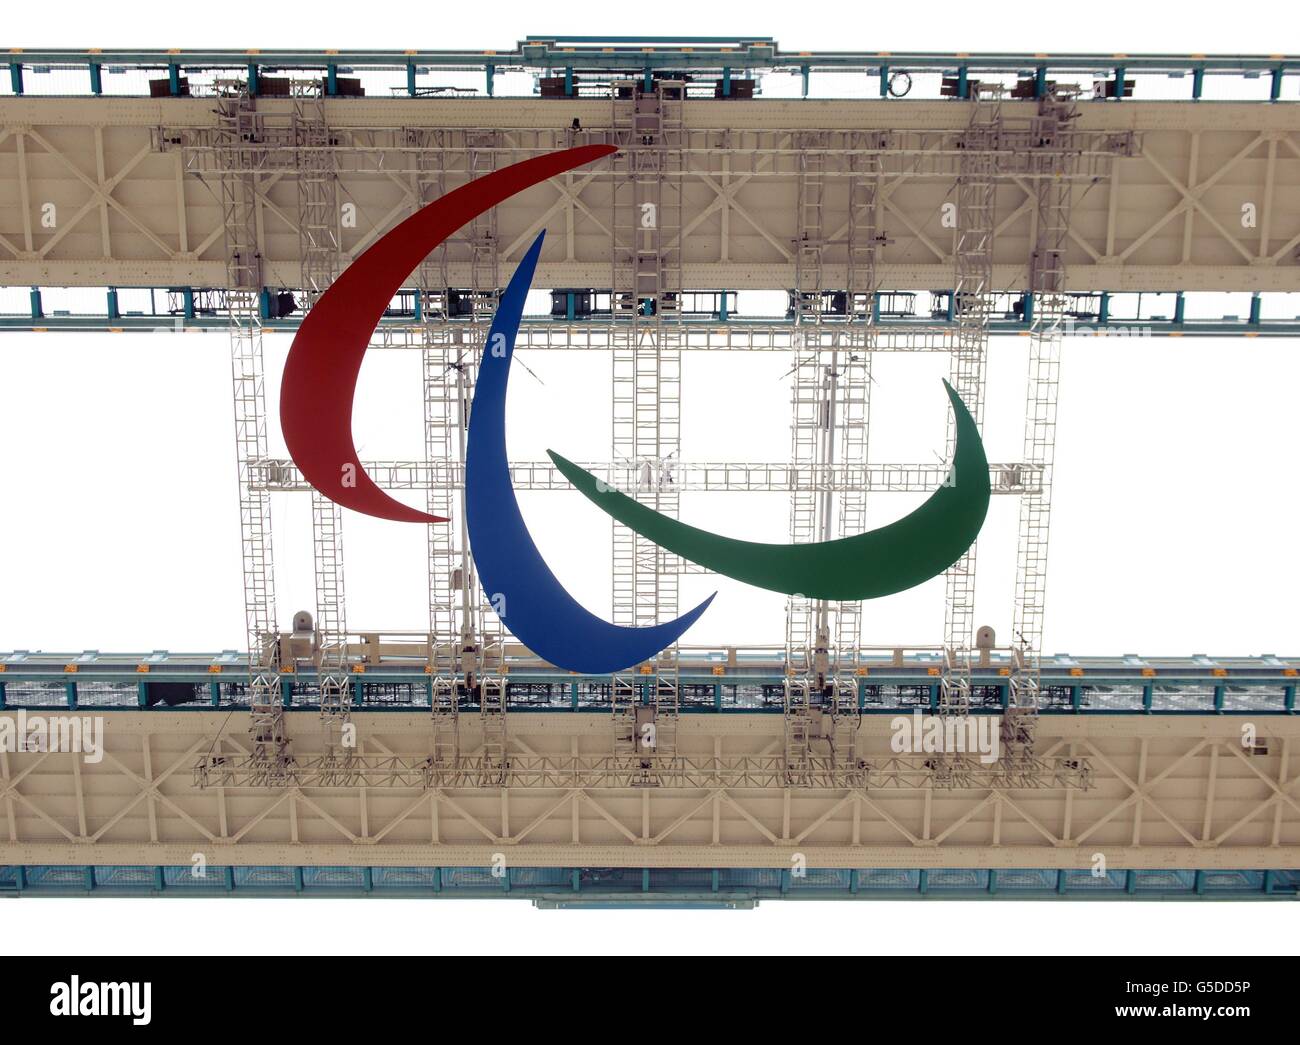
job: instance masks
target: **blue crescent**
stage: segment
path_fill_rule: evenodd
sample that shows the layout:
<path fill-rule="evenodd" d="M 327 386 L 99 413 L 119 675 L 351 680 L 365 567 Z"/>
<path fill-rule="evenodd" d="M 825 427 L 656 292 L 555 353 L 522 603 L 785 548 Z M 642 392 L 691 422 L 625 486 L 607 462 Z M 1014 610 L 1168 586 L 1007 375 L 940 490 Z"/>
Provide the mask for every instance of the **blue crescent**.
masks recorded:
<path fill-rule="evenodd" d="M 546 564 L 525 526 L 510 478 L 506 449 L 505 404 L 511 361 L 523 309 L 545 233 L 538 236 L 518 266 L 499 303 L 484 350 L 471 409 L 466 456 L 466 524 L 481 586 L 509 630 L 539 657 L 560 668 L 584 674 L 608 674 L 644 662 L 679 639 L 713 601 L 713 595 L 680 617 L 651 627 L 633 628 L 614 625 L 590 613 L 567 592 Z"/>

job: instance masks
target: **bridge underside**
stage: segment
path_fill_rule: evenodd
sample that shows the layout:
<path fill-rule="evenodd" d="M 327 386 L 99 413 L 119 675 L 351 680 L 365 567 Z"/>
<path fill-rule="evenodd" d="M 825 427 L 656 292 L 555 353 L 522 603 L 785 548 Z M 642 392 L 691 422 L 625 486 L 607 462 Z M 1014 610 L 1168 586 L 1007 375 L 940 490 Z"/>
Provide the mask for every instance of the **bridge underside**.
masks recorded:
<path fill-rule="evenodd" d="M 695 102 L 684 107 L 681 180 L 682 286 L 690 288 L 787 288 L 795 286 L 799 176 L 810 153 L 828 165 L 823 225 L 836 239 L 856 218 L 845 186 L 856 167 L 869 160 L 880 165 L 882 234 L 874 273 L 879 290 L 948 287 L 953 276 L 953 232 L 942 206 L 954 198 L 967 105 L 943 102 L 821 101 Z M 214 137 L 218 122 L 212 99 L 6 98 L 0 137 L 0 284 L 15 286 L 226 286 L 225 250 Z M 1080 133 L 1136 136 L 1137 150 L 1076 194 L 1068 244 L 1069 288 L 1075 291 L 1300 291 L 1300 216 L 1285 203 L 1300 190 L 1300 106 L 1139 101 L 1119 106 L 1085 105 L 1077 124 Z M 456 184 L 468 177 L 471 153 L 487 151 L 504 163 L 558 148 L 605 140 L 612 134 L 610 102 L 585 99 L 355 99 L 327 99 L 340 198 L 355 203 L 354 220 L 335 229 L 344 259 L 358 255 L 421 201 L 421 180 L 441 176 Z M 540 287 L 607 287 L 611 181 L 605 173 L 579 172 L 525 192 L 497 208 L 499 258 L 506 264 L 518 260 L 539 227 L 551 226 L 535 282 Z M 270 145 L 257 175 L 256 236 L 267 285 L 300 286 L 301 267 L 295 147 Z M 1034 185 L 1027 177 L 1009 176 L 998 187 L 992 286 L 1023 289 L 1035 233 Z M 472 286 L 475 273 L 469 244 L 453 241 L 445 265 L 451 286 Z M 822 262 L 827 286 L 846 286 L 847 255 L 832 246 Z M 289 100 L 260 99 L 258 111 L 268 120 L 292 119 Z M 35 202 L 53 207 L 53 227 L 31 217 Z M 1033 112 L 1033 102 L 1008 102 L 1007 113 Z M 1254 208 L 1251 222 L 1241 220 L 1245 204 Z"/>
<path fill-rule="evenodd" d="M 1242 747 L 1243 719 L 1207 715 L 1046 718 L 1040 724 L 1039 756 L 1085 760 L 1090 769 L 1087 787 L 941 786 L 934 775 L 890 777 L 877 787 L 624 786 L 624 782 L 574 775 L 574 786 L 562 786 L 556 777 L 520 776 L 521 786 L 426 786 L 370 777 L 355 786 L 195 787 L 194 765 L 206 753 L 241 754 L 248 747 L 242 712 L 107 712 L 102 760 L 92 763 L 81 753 L 0 752 L 0 861 L 7 865 L 190 866 L 197 856 L 213 867 L 670 868 L 959 869 L 1156 870 L 1286 870 L 1300 867 L 1300 806 L 1293 763 L 1300 723 L 1290 717 L 1258 717 L 1255 745 Z M 556 766 L 599 765 L 610 755 L 607 715 L 512 714 L 508 755 L 522 766 L 546 757 Z M 684 716 L 678 730 L 678 756 L 704 764 L 781 754 L 783 724 L 778 716 Z M 419 761 L 433 752 L 428 720 L 420 714 L 360 712 L 355 716 L 362 758 Z M 858 727 L 856 756 L 872 765 L 894 759 L 891 718 L 863 716 Z M 321 752 L 322 731 L 316 712 L 286 715 L 296 758 L 305 763 Z M 472 756 L 477 743 L 472 722 L 464 722 L 463 750 Z"/>

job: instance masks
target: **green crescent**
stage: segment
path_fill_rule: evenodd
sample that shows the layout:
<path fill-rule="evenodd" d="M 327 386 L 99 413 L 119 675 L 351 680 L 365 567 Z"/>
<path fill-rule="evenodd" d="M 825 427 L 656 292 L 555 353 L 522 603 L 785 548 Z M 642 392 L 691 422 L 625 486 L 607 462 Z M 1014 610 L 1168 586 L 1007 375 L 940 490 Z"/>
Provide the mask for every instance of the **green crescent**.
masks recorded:
<path fill-rule="evenodd" d="M 944 485 L 915 510 L 894 523 L 847 538 L 808 544 L 769 544 L 734 539 L 684 524 L 642 505 L 556 453 L 547 451 L 558 470 L 597 507 L 635 532 L 683 558 L 717 573 L 761 588 L 818 599 L 854 601 L 881 597 L 909 589 L 945 571 L 973 544 L 986 517 L 991 493 L 988 463 L 976 423 L 955 390 L 944 381 L 955 419 L 956 435 L 952 466 Z"/>

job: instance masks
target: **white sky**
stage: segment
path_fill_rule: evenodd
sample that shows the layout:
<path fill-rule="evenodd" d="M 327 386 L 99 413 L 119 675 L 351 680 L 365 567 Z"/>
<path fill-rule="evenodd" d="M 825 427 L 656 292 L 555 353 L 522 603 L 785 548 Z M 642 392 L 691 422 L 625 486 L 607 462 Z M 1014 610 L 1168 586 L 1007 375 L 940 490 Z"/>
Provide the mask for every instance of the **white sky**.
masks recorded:
<path fill-rule="evenodd" d="M 1049 584 L 1047 650 L 1074 653 L 1292 653 L 1296 620 L 1290 599 L 1300 575 L 1294 553 L 1293 403 L 1300 358 L 1286 340 L 1073 339 L 1065 345 Z M 0 558 L 0 648 L 186 650 L 238 647 L 242 641 L 242 606 L 227 342 L 224 333 L 201 334 L 7 334 L 0 352 L 0 383 L 5 389 L 0 438 L 11 449 Z M 789 452 L 787 359 L 784 354 L 688 354 L 684 366 L 683 459 L 783 461 Z M 548 445 L 576 460 L 609 459 L 609 359 L 596 353 L 521 352 L 541 383 L 516 366 L 508 405 L 511 458 L 541 460 Z M 351 627 L 424 629 L 423 528 L 348 514 L 344 526 Z M 943 355 L 881 354 L 876 360 L 870 456 L 879 461 L 933 461 L 944 440 Z M 594 611 L 609 613 L 609 521 L 573 491 L 521 494 L 526 519 L 558 576 Z M 372 352 L 363 369 L 354 433 L 363 458 L 420 458 L 423 452 L 418 355 Z M 689 635 L 690 642 L 774 642 L 782 637 L 782 597 L 709 575 L 684 578 L 683 607 L 718 589 L 720 598 Z M 990 351 L 984 437 L 990 460 L 1021 457 L 1025 340 L 997 337 Z M 1016 499 L 996 497 L 979 543 L 978 620 L 1009 636 L 1016 534 Z M 749 540 L 785 540 L 788 501 L 782 494 L 683 494 L 685 520 Z M 280 617 L 312 604 L 309 498 L 288 493 L 274 498 Z M 867 607 L 864 642 L 921 644 L 939 641 L 943 584 L 938 580 Z M 274 413 L 287 336 L 266 339 L 273 452 L 284 453 Z M 920 495 L 877 494 L 868 501 L 871 527 L 895 519 L 919 503 Z"/>
<path fill-rule="evenodd" d="M 1239 0 L 1228 8 L 1214 0 L 1137 3 L 1124 8 L 1122 22 L 1073 10 L 1048 9 L 1026 0 L 1006 0 L 977 18 L 969 3 L 958 0 L 927 0 L 924 19 L 908 5 L 879 5 L 867 8 L 819 0 L 798 5 L 762 0 L 746 4 L 742 11 L 684 0 L 661 0 L 651 8 L 621 8 L 593 0 L 570 0 L 552 7 L 515 0 L 495 0 L 489 17 L 445 17 L 431 9 L 421 12 L 402 0 L 369 0 L 361 10 L 353 3 L 321 2 L 307 19 L 300 9 L 252 0 L 227 0 L 218 19 L 205 9 L 179 6 L 169 0 L 139 0 L 126 8 L 77 0 L 63 0 L 36 8 L 22 6 L 6 11 L 4 46 L 273 48 L 278 47 L 400 49 L 406 47 L 503 48 L 529 35 L 669 35 L 773 37 L 786 50 L 1151 53 L 1296 53 L 1296 29 L 1277 17 L 1280 8 L 1269 0 Z"/>

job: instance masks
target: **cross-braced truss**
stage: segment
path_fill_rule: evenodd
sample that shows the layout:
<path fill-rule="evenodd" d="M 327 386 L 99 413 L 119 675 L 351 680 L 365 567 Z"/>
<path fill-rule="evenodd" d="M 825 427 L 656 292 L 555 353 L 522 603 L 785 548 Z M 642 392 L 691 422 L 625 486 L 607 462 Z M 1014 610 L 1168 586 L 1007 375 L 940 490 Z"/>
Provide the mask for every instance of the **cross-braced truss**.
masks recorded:
<path fill-rule="evenodd" d="M 359 752 L 377 775 L 387 762 L 393 779 L 367 776 L 343 787 L 291 786 L 274 791 L 244 786 L 192 787 L 194 759 L 209 753 L 248 754 L 248 743 L 240 732 L 223 732 L 223 713 L 114 712 L 101 762 L 66 753 L 0 753 L 0 838 L 8 861 L 29 864 L 188 863 L 197 851 L 213 863 L 430 864 L 484 866 L 500 851 L 519 866 L 782 866 L 799 851 L 816 867 L 924 866 L 1091 867 L 1099 853 L 1112 867 L 1295 867 L 1300 856 L 1300 783 L 1295 762 L 1300 726 L 1288 719 L 1269 719 L 1252 745 L 1243 748 L 1238 722 L 1212 718 L 1045 720 L 1039 726 L 1040 758 L 1088 763 L 1090 787 L 1027 788 L 987 780 L 972 787 L 945 788 L 926 775 L 849 786 L 794 788 L 743 779 L 640 788 L 634 782 L 558 777 L 569 767 L 608 760 L 605 716 L 513 715 L 507 758 L 535 766 L 548 759 L 555 775 L 505 787 L 401 778 L 396 768 L 428 756 L 431 740 L 420 716 L 358 713 Z M 679 727 L 678 752 L 696 763 L 743 756 L 757 765 L 783 748 L 780 718 L 745 716 L 685 719 Z M 916 757 L 891 751 L 888 718 L 862 725 L 861 755 L 884 766 Z M 289 715 L 294 752 L 305 763 L 323 753 L 311 712 Z M 471 731 L 466 746 L 481 756 L 482 737 Z"/>
<path fill-rule="evenodd" d="M 1220 290 L 1229 271 L 1234 289 L 1295 290 L 1300 284 L 1300 218 L 1293 203 L 1300 188 L 1300 114 L 1293 105 L 1136 103 L 1131 106 L 1085 106 L 1076 127 L 1083 140 L 1078 177 L 1096 186 L 1078 201 L 1069 235 L 1072 290 Z M 160 131 L 157 106 L 136 100 L 102 98 L 93 108 L 70 99 L 6 99 L 0 137 L 0 189 L 8 218 L 0 229 L 0 278 L 9 285 L 225 285 L 221 223 L 217 199 L 220 134 L 210 101 L 174 100 Z M 753 102 L 744 126 L 735 127 L 736 105 L 693 100 L 686 107 L 683 134 L 682 282 L 685 287 L 794 288 L 800 136 L 823 127 L 827 156 L 879 157 L 879 228 L 888 235 L 875 265 L 882 288 L 948 287 L 953 263 L 951 236 L 943 226 L 942 202 L 953 199 L 966 106 L 943 103 L 909 104 L 903 130 L 898 107 L 878 101 L 819 103 L 815 115 L 793 102 Z M 463 182 L 482 153 L 455 102 L 429 101 L 414 115 L 399 102 L 329 99 L 325 106 L 337 160 L 339 199 L 355 205 L 356 226 L 340 229 L 344 257 L 355 256 L 418 205 L 417 176 Z M 537 270 L 538 286 L 607 286 L 610 182 L 599 173 L 577 172 L 531 190 L 497 210 L 497 254 L 505 265 L 521 256 L 537 229 L 549 226 L 552 248 Z M 262 99 L 258 111 L 284 124 L 284 142 L 271 139 L 255 173 L 258 241 L 269 285 L 295 286 L 300 278 L 300 233 L 289 131 L 291 103 Z M 576 115 L 589 142 L 611 135 L 609 103 L 517 100 L 482 114 L 498 130 L 497 150 L 510 160 L 568 145 L 573 134 L 566 126 Z M 997 287 L 1021 286 L 1032 246 L 1033 170 L 1028 160 L 999 186 L 993 281 Z M 476 262 L 471 242 L 464 238 L 447 257 L 449 286 L 471 286 Z M 822 259 L 826 286 L 845 286 L 848 242 Z M 842 238 L 848 215 L 840 202 L 824 215 L 829 241 Z M 1133 133 L 1135 156 L 1110 165 L 1110 144 Z M 1006 105 L 1027 124 L 1034 102 Z M 57 222 L 49 228 L 40 220 L 45 202 L 56 207 Z M 435 136 L 441 145 L 432 162 L 422 151 Z M 1243 227 L 1242 205 L 1256 210 L 1257 221 Z"/>

